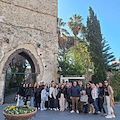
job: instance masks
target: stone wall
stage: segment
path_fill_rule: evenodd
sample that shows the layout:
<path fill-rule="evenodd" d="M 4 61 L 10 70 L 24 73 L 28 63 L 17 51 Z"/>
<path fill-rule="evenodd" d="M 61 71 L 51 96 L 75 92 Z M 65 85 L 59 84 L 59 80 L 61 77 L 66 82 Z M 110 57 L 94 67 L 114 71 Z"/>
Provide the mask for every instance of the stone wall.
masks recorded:
<path fill-rule="evenodd" d="M 40 67 L 40 73 L 37 77 L 38 82 L 42 80 L 48 83 L 52 80 L 57 80 L 57 62 L 58 44 L 58 40 L 56 32 L 57 11 L 57 0 L 0 0 L 0 92 L 0 103 L 4 102 L 3 101 L 4 85 L 5 78 L 5 74 L 3 74 L 3 70 L 5 63 L 10 55 L 14 53 L 16 50 L 24 48 L 25 49 L 29 50 L 34 56 L 38 62 L 38 64 Z"/>

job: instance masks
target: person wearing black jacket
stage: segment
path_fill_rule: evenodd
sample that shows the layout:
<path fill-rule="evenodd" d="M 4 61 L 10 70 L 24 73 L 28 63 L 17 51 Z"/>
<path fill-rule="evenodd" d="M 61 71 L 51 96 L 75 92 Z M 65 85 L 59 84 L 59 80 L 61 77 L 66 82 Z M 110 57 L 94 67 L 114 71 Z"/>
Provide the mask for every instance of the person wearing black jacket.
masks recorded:
<path fill-rule="evenodd" d="M 24 102 L 23 102 L 25 94 L 25 90 L 23 86 L 23 84 L 22 82 L 17 93 L 17 95 L 21 96 L 19 97 L 20 99 L 20 104 L 18 105 L 23 106 L 24 104 Z"/>
<path fill-rule="evenodd" d="M 33 107 L 34 107 L 34 90 L 31 84 L 29 84 L 29 88 L 30 96 L 30 106 Z"/>
<path fill-rule="evenodd" d="M 18 94 L 23 97 L 25 96 L 25 93 L 24 88 L 22 82 L 17 93 Z"/>
<path fill-rule="evenodd" d="M 106 116 L 106 112 L 103 105 L 104 101 L 104 88 L 102 83 L 99 83 L 98 96 L 98 104 L 99 110 L 101 113 L 103 109 L 104 116 L 105 114 Z"/>
<path fill-rule="evenodd" d="M 73 85 L 70 90 L 70 99 L 72 99 L 72 109 L 71 113 L 74 113 L 75 111 L 75 103 L 76 105 L 76 113 L 79 113 L 78 108 L 78 101 L 80 98 L 80 87 L 76 84 L 78 83 L 74 81 Z"/>
<path fill-rule="evenodd" d="M 90 111 L 89 112 L 90 114 L 95 112 L 94 108 L 92 104 L 93 103 L 93 99 L 91 94 L 91 90 L 92 90 L 89 83 L 87 83 L 86 86 L 86 95 L 88 95 L 88 103 Z"/>
<path fill-rule="evenodd" d="M 62 84 L 60 89 L 59 92 L 58 98 L 59 98 L 60 111 L 64 111 L 65 107 L 65 89 L 63 84 Z"/>
<path fill-rule="evenodd" d="M 69 85 L 67 89 L 67 99 L 68 105 L 68 109 L 71 110 L 72 109 L 71 105 L 72 107 L 72 102 L 70 98 L 70 94 L 72 83 L 69 83 Z"/>
<path fill-rule="evenodd" d="M 24 105 L 27 105 L 27 101 L 26 94 L 26 88 L 27 90 L 26 84 L 23 84 L 24 92 L 24 100 L 23 98 L 24 102 Z"/>
<path fill-rule="evenodd" d="M 79 88 L 80 86 L 80 93 L 82 96 L 82 91 L 86 89 L 85 88 L 83 84 L 83 81 L 79 80 L 78 83 Z"/>
<path fill-rule="evenodd" d="M 41 98 L 40 87 L 38 84 L 37 86 L 34 90 L 35 96 L 35 104 L 38 110 L 39 109 L 40 109 Z"/>
<path fill-rule="evenodd" d="M 63 83 L 65 90 L 65 109 L 66 111 L 68 107 L 67 96 L 67 91 L 68 85 L 67 87 L 67 82 L 65 82 Z"/>
<path fill-rule="evenodd" d="M 30 101 L 31 90 L 29 86 L 29 84 L 26 84 L 25 97 L 26 95 L 26 104 L 27 106 L 27 102 Z"/>

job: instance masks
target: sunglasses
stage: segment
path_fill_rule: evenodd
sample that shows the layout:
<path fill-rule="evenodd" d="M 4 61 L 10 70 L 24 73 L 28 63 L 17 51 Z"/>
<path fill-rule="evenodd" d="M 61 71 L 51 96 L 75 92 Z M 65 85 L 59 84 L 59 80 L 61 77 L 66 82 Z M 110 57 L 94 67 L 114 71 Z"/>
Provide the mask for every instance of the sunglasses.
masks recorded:
<path fill-rule="evenodd" d="M 103 83 L 107 83 L 109 82 L 105 82 Z"/>

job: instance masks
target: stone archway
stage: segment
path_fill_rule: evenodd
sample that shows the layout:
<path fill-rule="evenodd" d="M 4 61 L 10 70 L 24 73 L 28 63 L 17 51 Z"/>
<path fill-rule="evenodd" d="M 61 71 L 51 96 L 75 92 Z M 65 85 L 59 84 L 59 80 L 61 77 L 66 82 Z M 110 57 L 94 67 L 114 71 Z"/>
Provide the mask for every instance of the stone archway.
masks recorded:
<path fill-rule="evenodd" d="M 29 77 L 28 78 L 32 80 L 31 82 L 29 81 L 30 84 L 32 81 L 32 85 L 34 84 L 33 80 L 34 82 L 34 76 L 36 80 L 36 75 L 39 75 L 40 73 L 40 69 L 38 61 L 35 57 L 31 52 L 30 50 L 24 48 L 20 48 L 16 50 L 14 52 L 10 54 L 8 58 L 3 67 L 2 74 L 6 74 L 6 76 L 7 76 L 6 72 L 7 73 L 9 66 L 11 62 L 14 58 L 14 57 L 19 55 L 25 58 L 29 63 L 31 67 L 31 73 L 36 73 L 34 74 L 29 74 Z M 8 97 L 5 97 L 5 96 L 9 94 L 6 94 L 8 90 L 6 90 L 6 88 L 8 89 L 8 87 L 6 87 L 6 81 L 6 77 L 3 79 L 5 80 L 4 85 L 4 103 L 8 103 L 12 101 L 13 103 L 13 98 L 14 94 L 10 97 L 6 98 Z M 11 91 L 11 87 L 10 90 L 9 91 Z M 13 81 L 12 84 L 13 86 Z M 16 87 L 17 89 L 17 86 Z"/>
<path fill-rule="evenodd" d="M 20 55 L 27 59 L 29 62 L 32 68 L 32 72 L 36 72 L 34 73 L 40 74 L 40 68 L 38 62 L 32 53 L 28 50 L 24 48 L 21 48 L 17 50 L 11 54 L 8 58 L 8 59 L 5 64 L 2 72 L 4 74 L 7 72 L 9 65 L 12 60 L 15 56 L 19 54 Z"/>

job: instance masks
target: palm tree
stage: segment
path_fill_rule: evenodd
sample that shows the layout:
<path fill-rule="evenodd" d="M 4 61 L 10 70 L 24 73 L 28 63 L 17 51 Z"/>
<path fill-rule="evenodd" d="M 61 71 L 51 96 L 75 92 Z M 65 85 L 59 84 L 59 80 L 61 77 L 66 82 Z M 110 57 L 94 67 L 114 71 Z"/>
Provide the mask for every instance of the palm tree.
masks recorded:
<path fill-rule="evenodd" d="M 58 39 L 58 43 L 60 47 L 63 43 L 63 40 L 66 40 L 67 42 L 68 39 L 66 35 L 69 35 L 69 32 L 65 29 L 64 28 L 65 24 L 66 25 L 65 21 L 64 23 L 61 18 L 57 18 L 57 29 Z"/>
<path fill-rule="evenodd" d="M 76 49 L 77 43 L 77 36 L 81 30 L 81 33 L 83 28 L 84 28 L 84 24 L 83 26 L 82 21 L 83 20 L 82 16 L 75 14 L 76 15 L 72 15 L 74 16 L 69 18 L 70 22 L 69 20 L 68 25 L 71 31 L 73 32 L 74 36 L 74 45 Z"/>

